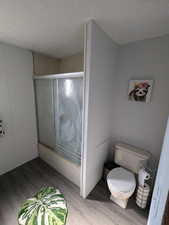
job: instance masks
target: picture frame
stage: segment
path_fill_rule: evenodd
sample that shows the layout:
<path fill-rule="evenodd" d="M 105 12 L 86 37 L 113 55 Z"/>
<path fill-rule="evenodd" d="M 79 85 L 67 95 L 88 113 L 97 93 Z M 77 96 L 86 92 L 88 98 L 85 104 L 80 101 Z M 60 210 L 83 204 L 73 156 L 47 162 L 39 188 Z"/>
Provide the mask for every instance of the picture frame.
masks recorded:
<path fill-rule="evenodd" d="M 153 86 L 153 80 L 131 80 L 129 81 L 128 98 L 130 101 L 141 102 L 149 103 L 151 99 L 151 97 Z"/>

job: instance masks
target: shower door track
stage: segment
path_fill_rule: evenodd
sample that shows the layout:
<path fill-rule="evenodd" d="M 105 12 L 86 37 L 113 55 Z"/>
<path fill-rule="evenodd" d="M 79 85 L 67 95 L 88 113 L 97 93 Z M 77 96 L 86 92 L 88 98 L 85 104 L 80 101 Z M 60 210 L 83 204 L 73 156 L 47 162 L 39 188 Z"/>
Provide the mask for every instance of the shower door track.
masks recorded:
<path fill-rule="evenodd" d="M 56 74 L 52 74 L 39 76 L 35 76 L 32 78 L 36 80 L 39 79 L 57 79 L 61 78 L 59 79 L 70 78 L 79 78 L 84 76 L 84 72 L 76 72 L 72 73 L 66 73 Z"/>

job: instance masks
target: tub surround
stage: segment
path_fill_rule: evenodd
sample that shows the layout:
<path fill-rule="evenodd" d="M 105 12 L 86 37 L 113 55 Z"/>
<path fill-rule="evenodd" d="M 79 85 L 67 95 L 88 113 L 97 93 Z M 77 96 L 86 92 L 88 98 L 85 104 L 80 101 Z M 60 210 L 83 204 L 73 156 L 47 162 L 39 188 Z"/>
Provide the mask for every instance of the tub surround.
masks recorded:
<path fill-rule="evenodd" d="M 61 174 L 64 176 L 73 183 L 79 187 L 80 187 L 80 173 L 81 167 L 62 157 L 56 152 L 45 146 L 41 144 L 39 144 L 38 147 L 39 151 L 39 155 L 41 159 L 42 159 L 55 169 Z"/>

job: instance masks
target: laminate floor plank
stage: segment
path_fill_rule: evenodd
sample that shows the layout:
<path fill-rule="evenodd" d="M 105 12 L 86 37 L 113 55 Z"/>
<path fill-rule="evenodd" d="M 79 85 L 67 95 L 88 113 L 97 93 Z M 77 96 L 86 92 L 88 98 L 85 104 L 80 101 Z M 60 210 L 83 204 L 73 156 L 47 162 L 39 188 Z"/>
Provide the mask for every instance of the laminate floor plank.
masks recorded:
<path fill-rule="evenodd" d="M 38 158 L 27 163 L 19 167 L 12 171 L 0 176 L 0 225 L 18 225 L 17 220 L 17 216 L 18 210 L 20 206 L 26 199 L 31 197 L 43 187 L 48 186 L 53 186 L 59 189 L 64 195 L 67 202 L 68 210 L 68 216 L 66 225 L 147 225 L 147 217 L 148 213 L 144 212 L 135 205 L 134 199 L 129 201 L 127 209 L 122 209 L 109 200 L 109 192 L 105 184 L 102 182 L 99 183 L 94 190 L 87 199 L 82 199 L 79 193 L 80 189 L 40 159 Z"/>

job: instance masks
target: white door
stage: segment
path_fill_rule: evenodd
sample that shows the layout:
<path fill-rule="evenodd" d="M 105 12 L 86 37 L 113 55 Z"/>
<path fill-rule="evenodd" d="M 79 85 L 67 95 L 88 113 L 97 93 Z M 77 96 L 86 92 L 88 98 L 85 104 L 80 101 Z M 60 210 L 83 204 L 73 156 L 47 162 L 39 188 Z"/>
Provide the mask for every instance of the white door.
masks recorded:
<path fill-rule="evenodd" d="M 160 225 L 162 224 L 162 220 L 165 208 L 165 206 L 169 190 L 169 118 L 168 121 L 165 135 L 163 144 L 162 151 L 159 164 L 156 180 L 153 195 L 151 205 L 148 222 L 148 225 Z"/>

